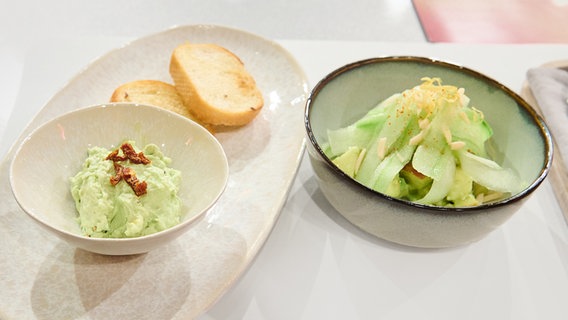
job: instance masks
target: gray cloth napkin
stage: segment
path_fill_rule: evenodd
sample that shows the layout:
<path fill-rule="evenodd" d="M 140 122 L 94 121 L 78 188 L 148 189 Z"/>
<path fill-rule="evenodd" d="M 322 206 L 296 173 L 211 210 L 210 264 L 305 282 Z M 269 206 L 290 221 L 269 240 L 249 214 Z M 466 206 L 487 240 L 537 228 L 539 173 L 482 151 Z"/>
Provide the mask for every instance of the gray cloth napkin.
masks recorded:
<path fill-rule="evenodd" d="M 557 145 L 559 150 L 556 150 L 561 156 L 564 161 L 565 168 L 568 168 L 568 71 L 562 69 L 551 67 L 539 67 L 527 70 L 527 80 L 533 95 L 541 110 L 542 114 Z"/>

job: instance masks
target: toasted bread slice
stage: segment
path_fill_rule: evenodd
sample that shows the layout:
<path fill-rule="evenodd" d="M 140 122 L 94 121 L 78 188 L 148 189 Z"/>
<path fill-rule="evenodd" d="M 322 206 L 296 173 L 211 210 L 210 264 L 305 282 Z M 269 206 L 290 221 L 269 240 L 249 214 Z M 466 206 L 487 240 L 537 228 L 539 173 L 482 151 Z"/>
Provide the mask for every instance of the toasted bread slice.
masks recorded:
<path fill-rule="evenodd" d="M 185 105 L 181 97 L 178 93 L 174 85 L 162 81 L 154 80 L 136 80 L 124 84 L 116 88 L 111 97 L 110 102 L 131 102 L 156 106 L 169 110 L 195 121 L 201 124 L 210 131 L 214 132 L 213 128 L 209 125 L 201 123 L 196 117 L 192 115 L 190 111 Z"/>
<path fill-rule="evenodd" d="M 132 102 L 136 103 L 147 104 L 164 108 L 189 118 L 193 118 L 188 108 L 184 104 L 175 87 L 171 84 L 156 80 L 136 80 L 121 85 L 115 89 L 110 100 L 112 102 Z"/>
<path fill-rule="evenodd" d="M 214 44 L 198 44 L 186 43 L 179 46 L 173 51 L 170 62 L 170 73 L 179 94 L 194 116 L 203 122 L 218 126 L 239 126 L 247 124 L 257 116 L 264 104 L 263 96 L 258 88 L 254 79 L 245 68 L 241 60 L 229 50 Z"/>

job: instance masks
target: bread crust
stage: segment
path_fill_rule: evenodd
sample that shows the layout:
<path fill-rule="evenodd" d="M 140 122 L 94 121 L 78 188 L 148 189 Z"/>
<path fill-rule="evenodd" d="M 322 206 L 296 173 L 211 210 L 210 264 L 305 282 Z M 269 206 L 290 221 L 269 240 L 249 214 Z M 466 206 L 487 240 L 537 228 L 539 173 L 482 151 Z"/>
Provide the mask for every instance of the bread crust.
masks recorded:
<path fill-rule="evenodd" d="M 193 115 L 203 122 L 217 126 L 241 126 L 249 123 L 259 114 L 264 104 L 264 99 L 253 77 L 245 68 L 239 57 L 225 48 L 214 44 L 200 44 L 184 43 L 176 48 L 173 52 L 170 61 L 170 73 L 178 93 Z"/>

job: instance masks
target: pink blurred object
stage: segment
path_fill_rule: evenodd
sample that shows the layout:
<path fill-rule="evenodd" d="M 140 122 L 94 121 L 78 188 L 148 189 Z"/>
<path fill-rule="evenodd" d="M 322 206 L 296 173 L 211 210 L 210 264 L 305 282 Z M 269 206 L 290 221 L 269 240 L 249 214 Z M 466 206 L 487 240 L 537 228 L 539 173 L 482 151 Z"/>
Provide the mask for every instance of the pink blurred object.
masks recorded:
<path fill-rule="evenodd" d="M 432 42 L 487 43 L 568 43 L 568 0 L 483 0 L 479 1 L 465 0 L 413 0 L 414 6 L 428 40 Z"/>

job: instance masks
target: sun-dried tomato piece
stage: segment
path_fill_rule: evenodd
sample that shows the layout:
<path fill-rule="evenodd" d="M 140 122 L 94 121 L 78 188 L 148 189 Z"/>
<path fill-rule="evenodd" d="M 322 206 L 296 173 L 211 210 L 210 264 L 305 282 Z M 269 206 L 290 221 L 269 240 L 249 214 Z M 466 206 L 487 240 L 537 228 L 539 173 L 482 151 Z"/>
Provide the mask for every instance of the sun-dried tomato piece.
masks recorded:
<path fill-rule="evenodd" d="M 106 158 L 106 160 L 111 160 L 117 162 L 129 160 L 131 162 L 135 164 L 143 164 L 145 165 L 151 163 L 151 162 L 142 152 L 136 153 L 134 149 L 131 144 L 127 143 L 123 143 L 120 148 L 123 152 L 123 156 L 118 155 L 120 149 L 116 149 L 110 153 Z"/>
<path fill-rule="evenodd" d="M 111 185 L 116 186 L 123 178 L 125 181 L 131 188 L 137 196 L 140 196 L 147 193 L 147 182 L 138 180 L 135 170 L 131 168 L 122 166 L 118 162 L 129 160 L 131 162 L 135 164 L 148 164 L 151 162 L 142 152 L 136 153 L 133 147 L 128 143 L 123 143 L 120 148 L 123 152 L 123 156 L 119 156 L 119 150 L 117 149 L 108 154 L 105 160 L 109 160 L 113 161 L 114 171 L 115 169 L 115 175 L 110 178 Z"/>
<path fill-rule="evenodd" d="M 118 155 L 119 149 L 116 149 L 110 153 L 109 154 L 105 159 L 108 160 L 110 160 L 114 162 L 123 161 L 127 160 L 127 158 L 123 156 L 120 156 Z"/>
<path fill-rule="evenodd" d="M 131 168 L 125 167 L 127 168 L 122 169 L 122 175 L 124 179 L 129 185 L 137 196 L 140 196 L 147 193 L 147 184 L 145 181 L 141 181 L 137 179 L 135 171 Z"/>
<path fill-rule="evenodd" d="M 147 158 L 145 156 L 142 152 L 136 153 L 134 149 L 131 145 L 127 143 L 123 143 L 120 147 L 124 154 L 132 163 L 139 164 L 149 164 L 151 161 Z"/>
<path fill-rule="evenodd" d="M 111 185 L 115 186 L 116 185 L 122 180 L 123 176 L 123 167 L 119 164 L 115 162 L 113 162 L 115 173 L 115 175 L 110 178 L 110 181 Z"/>

